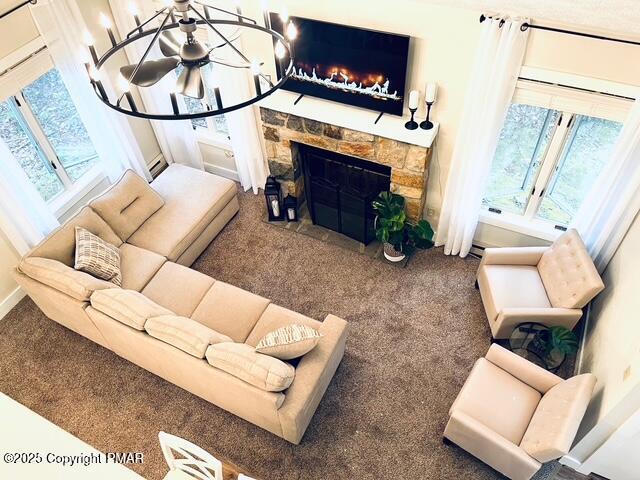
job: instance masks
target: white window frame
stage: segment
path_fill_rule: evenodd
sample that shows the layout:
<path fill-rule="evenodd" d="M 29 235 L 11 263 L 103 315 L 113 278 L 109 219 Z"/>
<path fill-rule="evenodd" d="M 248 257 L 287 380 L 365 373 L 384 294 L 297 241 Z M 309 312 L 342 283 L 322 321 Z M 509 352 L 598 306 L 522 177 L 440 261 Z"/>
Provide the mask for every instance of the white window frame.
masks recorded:
<path fill-rule="evenodd" d="M 99 164 L 95 165 L 80 178 L 76 182 L 72 182 L 54 150 L 35 117 L 28 103 L 24 98 L 22 90 L 55 67 L 42 39 L 37 38 L 3 61 L 0 65 L 0 72 L 4 72 L 0 79 L 0 101 L 12 104 L 13 108 L 17 108 L 28 129 L 27 135 L 32 135 L 35 141 L 35 148 L 41 151 L 53 167 L 63 186 L 63 190 L 47 202 L 53 213 L 57 216 L 61 216 L 79 199 L 106 178 L 105 174 Z"/>
<path fill-rule="evenodd" d="M 520 215 L 505 211 L 499 213 L 490 211 L 484 206 L 480 216 L 480 222 L 551 241 L 564 232 L 552 222 L 535 218 L 547 187 L 552 180 L 566 144 L 576 124 L 575 119 L 578 114 L 605 119 L 623 123 L 634 101 L 609 95 L 583 91 L 573 88 L 519 79 L 512 103 L 524 104 L 558 111 L 561 115 L 549 144 L 541 162 L 542 166 L 527 201 L 527 206 L 524 214 Z"/>

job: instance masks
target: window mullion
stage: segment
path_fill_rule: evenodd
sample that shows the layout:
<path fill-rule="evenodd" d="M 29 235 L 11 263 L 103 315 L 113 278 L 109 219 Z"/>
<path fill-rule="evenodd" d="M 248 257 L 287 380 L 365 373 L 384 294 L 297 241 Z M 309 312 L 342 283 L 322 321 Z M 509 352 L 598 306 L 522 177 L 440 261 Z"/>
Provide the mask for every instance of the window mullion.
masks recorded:
<path fill-rule="evenodd" d="M 19 106 L 21 115 L 39 147 L 53 168 L 55 173 L 63 184 L 65 189 L 69 189 L 73 184 L 55 152 L 41 126 L 37 120 L 21 91 L 19 94 L 20 100 Z"/>
<path fill-rule="evenodd" d="M 533 192 L 530 198 L 525 212 L 524 217 L 530 220 L 535 217 L 542 201 L 543 196 L 555 170 L 559 158 L 563 150 L 563 146 L 568 132 L 568 127 L 572 114 L 568 112 L 561 112 L 561 118 L 559 124 L 555 130 L 547 152 L 543 160 L 539 175 L 535 184 Z"/>

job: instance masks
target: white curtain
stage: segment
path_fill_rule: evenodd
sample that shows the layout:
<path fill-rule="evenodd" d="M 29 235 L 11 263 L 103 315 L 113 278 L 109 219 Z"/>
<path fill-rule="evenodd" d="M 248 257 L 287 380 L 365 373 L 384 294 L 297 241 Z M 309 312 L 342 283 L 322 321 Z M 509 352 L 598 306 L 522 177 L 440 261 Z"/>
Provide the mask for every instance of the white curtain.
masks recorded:
<path fill-rule="evenodd" d="M 182 121 L 151 121 L 152 126 L 163 155 L 168 163 L 179 163 L 203 170 L 204 166 L 203 157 L 197 140 L 197 136 L 189 120 Z M 172 109 L 169 96 L 175 86 L 176 78 L 170 74 L 151 88 L 139 88 L 138 90 L 147 109 L 151 112 L 171 113 Z M 124 37 L 137 26 L 129 9 L 130 0 L 109 0 L 111 9 L 120 38 Z M 127 56 L 132 63 L 140 60 L 152 37 L 148 36 L 144 39 L 135 42 L 126 48 Z M 141 13 L 141 22 L 154 15 L 155 11 L 153 2 L 138 2 Z M 157 45 L 152 51 L 149 58 L 161 58 Z M 186 111 L 186 107 L 178 94 L 181 111 Z M 160 24 L 156 22 L 152 26 L 156 27 Z"/>
<path fill-rule="evenodd" d="M 49 233 L 60 224 L 19 165 L 11 152 L 2 140 L 0 140 L 0 167 L 1 171 L 0 180 L 0 230 L 6 234 L 9 240 L 20 255 L 26 254 L 28 250 L 37 244 Z"/>
<path fill-rule="evenodd" d="M 445 254 L 465 257 L 470 250 L 481 208 L 481 202 L 499 137 L 515 88 L 527 43 L 528 31 L 522 32 L 520 28 L 525 19 L 487 19 L 482 23 L 477 53 L 467 93 L 465 107 L 456 140 L 436 238 L 436 245 L 444 245 Z"/>
<path fill-rule="evenodd" d="M 125 116 L 109 109 L 100 102 L 92 89 L 83 61 L 87 47 L 83 43 L 87 29 L 75 0 L 39 0 L 37 4 L 30 7 L 34 19 L 40 33 L 67 88 L 100 158 L 100 162 L 111 181 L 116 181 L 123 170 L 130 168 L 150 180 L 150 175 L 137 141 Z M 112 98 L 115 94 L 107 76 L 102 74 L 101 80 Z"/>
<path fill-rule="evenodd" d="M 579 231 L 599 271 L 604 270 L 620 244 L 640 209 L 640 100 L 636 99 L 619 135 L 610 160 L 575 217 L 572 226 Z"/>
<path fill-rule="evenodd" d="M 258 108 L 254 105 L 225 114 L 238 175 L 242 186 L 245 191 L 251 189 L 255 195 L 259 193 L 258 188 L 264 188 L 268 174 L 268 168 L 265 163 L 266 155 L 259 119 Z M 217 77 L 220 87 L 221 98 L 224 106 L 230 106 L 245 101 L 253 96 L 253 79 L 249 69 L 226 67 L 213 63 L 213 75 Z M 226 58 L 236 63 L 241 60 L 229 46 L 219 49 L 218 55 L 222 58 Z M 220 39 L 212 31 L 210 34 L 212 42 L 220 43 Z M 234 44 L 241 52 L 243 50 L 239 38 Z"/>

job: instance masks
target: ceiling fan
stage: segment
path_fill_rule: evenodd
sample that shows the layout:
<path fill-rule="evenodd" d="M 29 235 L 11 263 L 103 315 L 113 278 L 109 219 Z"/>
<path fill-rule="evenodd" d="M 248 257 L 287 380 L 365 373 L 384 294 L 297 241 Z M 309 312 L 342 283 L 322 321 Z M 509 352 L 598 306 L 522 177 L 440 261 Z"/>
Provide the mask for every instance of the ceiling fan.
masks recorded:
<path fill-rule="evenodd" d="M 178 113 L 174 104 L 174 115 L 155 114 L 139 111 L 132 103 L 132 98 L 126 89 L 116 103 L 112 105 L 101 85 L 96 84 L 95 77 L 92 81 L 99 97 L 104 103 L 121 112 L 144 118 L 169 119 L 199 118 L 224 113 L 249 105 L 270 94 L 281 86 L 293 72 L 293 63 L 291 42 L 298 34 L 291 22 L 287 30 L 288 41 L 283 35 L 272 28 L 268 12 L 264 12 L 264 27 L 252 19 L 243 15 L 239 7 L 233 12 L 212 4 L 211 0 L 167 0 L 168 5 L 142 24 L 135 14 L 136 27 L 118 44 L 109 26 L 105 26 L 114 47 L 98 59 L 94 47 L 90 47 L 96 70 L 100 70 L 106 61 L 125 46 L 149 36 L 153 36 L 139 62 L 118 68 L 127 88 L 131 85 L 146 88 L 152 87 L 173 71 L 177 74 L 175 92 L 201 101 L 207 95 L 206 78 L 203 69 L 213 62 L 227 67 L 250 69 L 254 76 L 256 93 L 254 97 L 236 105 L 223 107 L 219 105 L 214 109 L 209 106 L 206 111 L 194 114 Z M 288 67 L 281 69 L 280 80 L 275 86 L 270 78 L 261 72 L 263 62 L 251 61 L 234 42 L 241 34 L 244 28 L 253 29 L 270 35 L 276 57 L 288 61 Z M 205 43 L 196 38 L 196 33 L 200 27 L 204 27 L 214 44 Z M 125 94 L 131 109 L 124 109 L 120 102 Z M 147 29 L 152 22 L 160 20 L 160 27 Z M 268 84 L 270 90 L 262 92 L 261 80 Z"/>

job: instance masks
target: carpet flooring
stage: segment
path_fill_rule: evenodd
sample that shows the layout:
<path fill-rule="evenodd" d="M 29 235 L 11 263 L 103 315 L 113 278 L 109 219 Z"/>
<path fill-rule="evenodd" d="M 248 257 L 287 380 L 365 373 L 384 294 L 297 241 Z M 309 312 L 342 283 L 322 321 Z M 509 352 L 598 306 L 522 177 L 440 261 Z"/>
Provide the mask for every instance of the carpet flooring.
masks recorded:
<path fill-rule="evenodd" d="M 47 319 L 29 299 L 25 299 L 0 322 L 0 390 L 100 450 L 144 452 L 145 464 L 129 466 L 149 480 L 161 480 L 167 471 L 156 437 L 161 430 L 186 438 L 261 480 L 354 479 L 392 479 L 487 480 L 503 477 L 457 447 L 440 443 L 448 410 L 476 359 L 487 352 L 490 334 L 478 292 L 473 287 L 478 260 L 444 256 L 439 249 L 418 253 L 403 270 L 312 238 L 262 223 L 263 198 L 240 194 L 240 212 L 194 264 L 195 269 L 268 298 L 281 305 L 321 320 L 330 312 L 348 320 L 351 328 L 345 356 L 300 445 L 294 446 L 125 361 L 109 351 Z M 537 478 L 551 478 L 557 468 L 553 463 Z"/>

